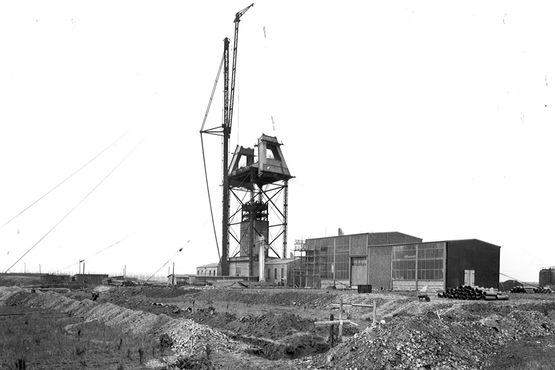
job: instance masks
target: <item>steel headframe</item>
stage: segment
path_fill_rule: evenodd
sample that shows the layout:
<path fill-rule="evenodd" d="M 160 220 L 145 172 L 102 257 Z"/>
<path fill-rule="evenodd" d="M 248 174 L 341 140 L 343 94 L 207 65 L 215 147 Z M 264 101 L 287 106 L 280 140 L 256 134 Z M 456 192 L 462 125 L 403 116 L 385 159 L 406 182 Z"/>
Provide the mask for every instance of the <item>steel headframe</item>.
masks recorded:
<path fill-rule="evenodd" d="M 261 186 L 255 184 L 251 187 L 247 188 L 241 187 L 230 187 L 230 194 L 232 195 L 234 202 L 233 212 L 229 218 L 228 225 L 229 234 L 231 238 L 236 244 L 234 248 L 229 248 L 233 251 L 232 256 L 235 257 L 239 253 L 241 244 L 246 236 L 249 238 L 249 266 L 252 273 L 252 250 L 258 237 L 265 236 L 253 226 L 254 218 L 249 227 L 250 231 L 248 235 L 241 235 L 240 228 L 238 233 L 236 228 L 242 224 L 241 213 L 244 207 L 257 201 L 268 207 L 268 240 L 265 240 L 270 251 L 274 253 L 276 257 L 286 258 L 287 248 L 287 228 L 288 222 L 287 218 L 288 210 L 288 181 L 284 180 Z M 278 202 L 281 194 L 283 203 Z M 278 252 L 281 249 L 281 256 Z M 281 238 L 281 248 L 279 244 Z"/>

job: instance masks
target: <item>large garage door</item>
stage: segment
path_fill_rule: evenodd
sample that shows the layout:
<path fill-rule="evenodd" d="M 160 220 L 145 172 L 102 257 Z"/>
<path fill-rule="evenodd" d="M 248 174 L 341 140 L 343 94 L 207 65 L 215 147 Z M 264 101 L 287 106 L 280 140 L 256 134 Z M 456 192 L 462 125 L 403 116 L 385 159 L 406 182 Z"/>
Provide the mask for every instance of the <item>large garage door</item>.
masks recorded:
<path fill-rule="evenodd" d="M 367 285 L 367 261 L 366 257 L 351 257 L 351 285 Z"/>

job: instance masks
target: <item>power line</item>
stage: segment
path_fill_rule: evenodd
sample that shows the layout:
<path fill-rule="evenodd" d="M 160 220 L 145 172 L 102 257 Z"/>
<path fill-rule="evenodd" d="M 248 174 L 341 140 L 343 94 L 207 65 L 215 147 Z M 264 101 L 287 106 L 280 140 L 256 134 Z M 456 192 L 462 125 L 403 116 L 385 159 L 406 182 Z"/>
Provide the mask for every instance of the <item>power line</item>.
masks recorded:
<path fill-rule="evenodd" d="M 509 278 L 518 282 L 522 284 L 523 285 L 529 285 L 537 288 L 540 285 L 535 285 L 530 283 L 521 281 L 521 280 L 510 276 L 502 273 L 500 272 L 499 274 Z"/>
<path fill-rule="evenodd" d="M 178 251 L 173 254 L 171 258 L 170 258 L 159 268 L 146 280 L 147 282 L 153 277 L 165 266 L 180 252 L 182 251 L 184 247 L 181 247 Z M 185 243 L 187 244 L 191 241 L 189 240 Z"/>
<path fill-rule="evenodd" d="M 107 175 L 100 180 L 76 205 L 72 208 L 50 229 L 34 244 L 20 257 L 5 271 L 5 273 L 9 272 L 13 266 L 14 266 L 22 259 L 53 231 L 72 213 L 109 177 L 114 173 L 116 169 L 120 167 L 125 161 L 138 147 L 145 140 L 143 139 L 125 155 L 121 161 L 107 173 Z"/>
<path fill-rule="evenodd" d="M 128 234 L 124 237 L 112 243 L 91 255 L 87 257 L 86 257 L 82 260 L 80 260 L 80 262 L 84 261 L 96 256 L 105 251 L 117 245 L 141 231 L 140 229 Z M 61 272 L 75 265 L 77 263 L 72 263 L 60 269 L 56 270 L 56 273 Z"/>
<path fill-rule="evenodd" d="M 111 143 L 80 167 L 41 196 L 30 204 L 25 207 L 21 211 L 11 218 L 1 226 L 0 225 L 0 230 L 6 226 L 41 200 L 47 196 L 86 167 L 95 160 L 99 157 L 110 148 L 115 145 L 132 130 L 128 130 Z"/>
<path fill-rule="evenodd" d="M 202 132 L 200 135 L 201 141 L 202 155 L 204 168 L 205 178 L 207 190 L 209 205 L 212 223 L 215 240 L 217 249 L 218 257 L 218 262 L 220 259 L 220 253 L 216 228 L 214 216 L 210 190 L 208 178 L 207 168 L 205 154 L 203 139 Z"/>

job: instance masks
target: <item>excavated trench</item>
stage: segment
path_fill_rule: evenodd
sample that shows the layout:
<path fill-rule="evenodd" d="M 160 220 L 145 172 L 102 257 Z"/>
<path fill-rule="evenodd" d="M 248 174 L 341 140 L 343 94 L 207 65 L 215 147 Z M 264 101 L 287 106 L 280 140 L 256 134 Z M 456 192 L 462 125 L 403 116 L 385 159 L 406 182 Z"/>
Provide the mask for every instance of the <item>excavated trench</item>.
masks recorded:
<path fill-rule="evenodd" d="M 216 330 L 226 335 L 232 339 L 249 345 L 248 353 L 270 360 L 285 359 L 294 359 L 327 351 L 330 347 L 328 342 L 329 328 L 315 327 L 313 318 L 305 318 L 289 312 L 265 312 L 253 314 L 257 310 L 245 309 L 228 310 L 222 313 L 212 306 L 197 301 L 196 306 L 191 303 L 199 291 L 195 289 L 182 290 L 164 288 L 132 289 L 115 289 L 100 295 L 97 302 L 108 302 L 131 309 L 145 311 L 157 314 L 164 314 L 174 318 L 188 319 Z M 72 298 L 79 299 L 89 297 L 90 293 L 71 292 Z M 353 335 L 358 329 L 345 328 L 344 335 Z M 180 297 L 179 302 L 167 303 L 160 302 L 169 300 Z"/>
<path fill-rule="evenodd" d="M 257 314 L 218 312 L 212 306 L 192 309 L 183 309 L 173 304 L 157 303 L 143 296 L 113 296 L 101 294 L 94 302 L 90 299 L 93 295 L 88 291 L 73 291 L 66 294 L 52 293 L 30 293 L 22 291 L 11 296 L 6 303 L 10 305 L 21 305 L 42 306 L 85 316 L 86 320 L 97 320 L 108 325 L 128 324 L 130 330 L 137 330 L 136 323 L 143 327 L 145 332 L 158 335 L 162 332 L 161 328 L 167 331 L 172 321 L 180 321 L 193 322 L 197 325 L 211 329 L 210 336 L 217 332 L 236 342 L 244 343 L 243 350 L 252 355 L 271 360 L 298 358 L 324 352 L 330 348 L 327 342 L 329 329 L 316 327 L 312 319 L 304 318 L 292 313 L 269 313 Z"/>

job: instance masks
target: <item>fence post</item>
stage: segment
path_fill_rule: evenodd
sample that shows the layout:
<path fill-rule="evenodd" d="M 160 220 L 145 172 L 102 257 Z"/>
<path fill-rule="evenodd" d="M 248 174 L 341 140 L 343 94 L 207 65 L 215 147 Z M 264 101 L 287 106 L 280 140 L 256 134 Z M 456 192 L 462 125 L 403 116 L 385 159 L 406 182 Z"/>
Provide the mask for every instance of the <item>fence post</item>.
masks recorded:
<path fill-rule="evenodd" d="M 329 339 L 330 343 L 330 347 L 333 347 L 334 341 L 334 331 L 333 324 L 331 324 L 330 327 L 330 335 Z M 334 319 L 334 315 L 332 314 L 330 314 L 330 321 L 333 321 Z"/>
<path fill-rule="evenodd" d="M 376 323 L 376 299 L 373 299 L 373 325 L 377 324 Z"/>
<path fill-rule="evenodd" d="M 338 337 L 338 341 L 342 341 L 342 335 L 343 323 L 342 319 L 343 305 L 343 298 L 341 297 L 340 301 L 339 318 L 339 322 Z"/>

